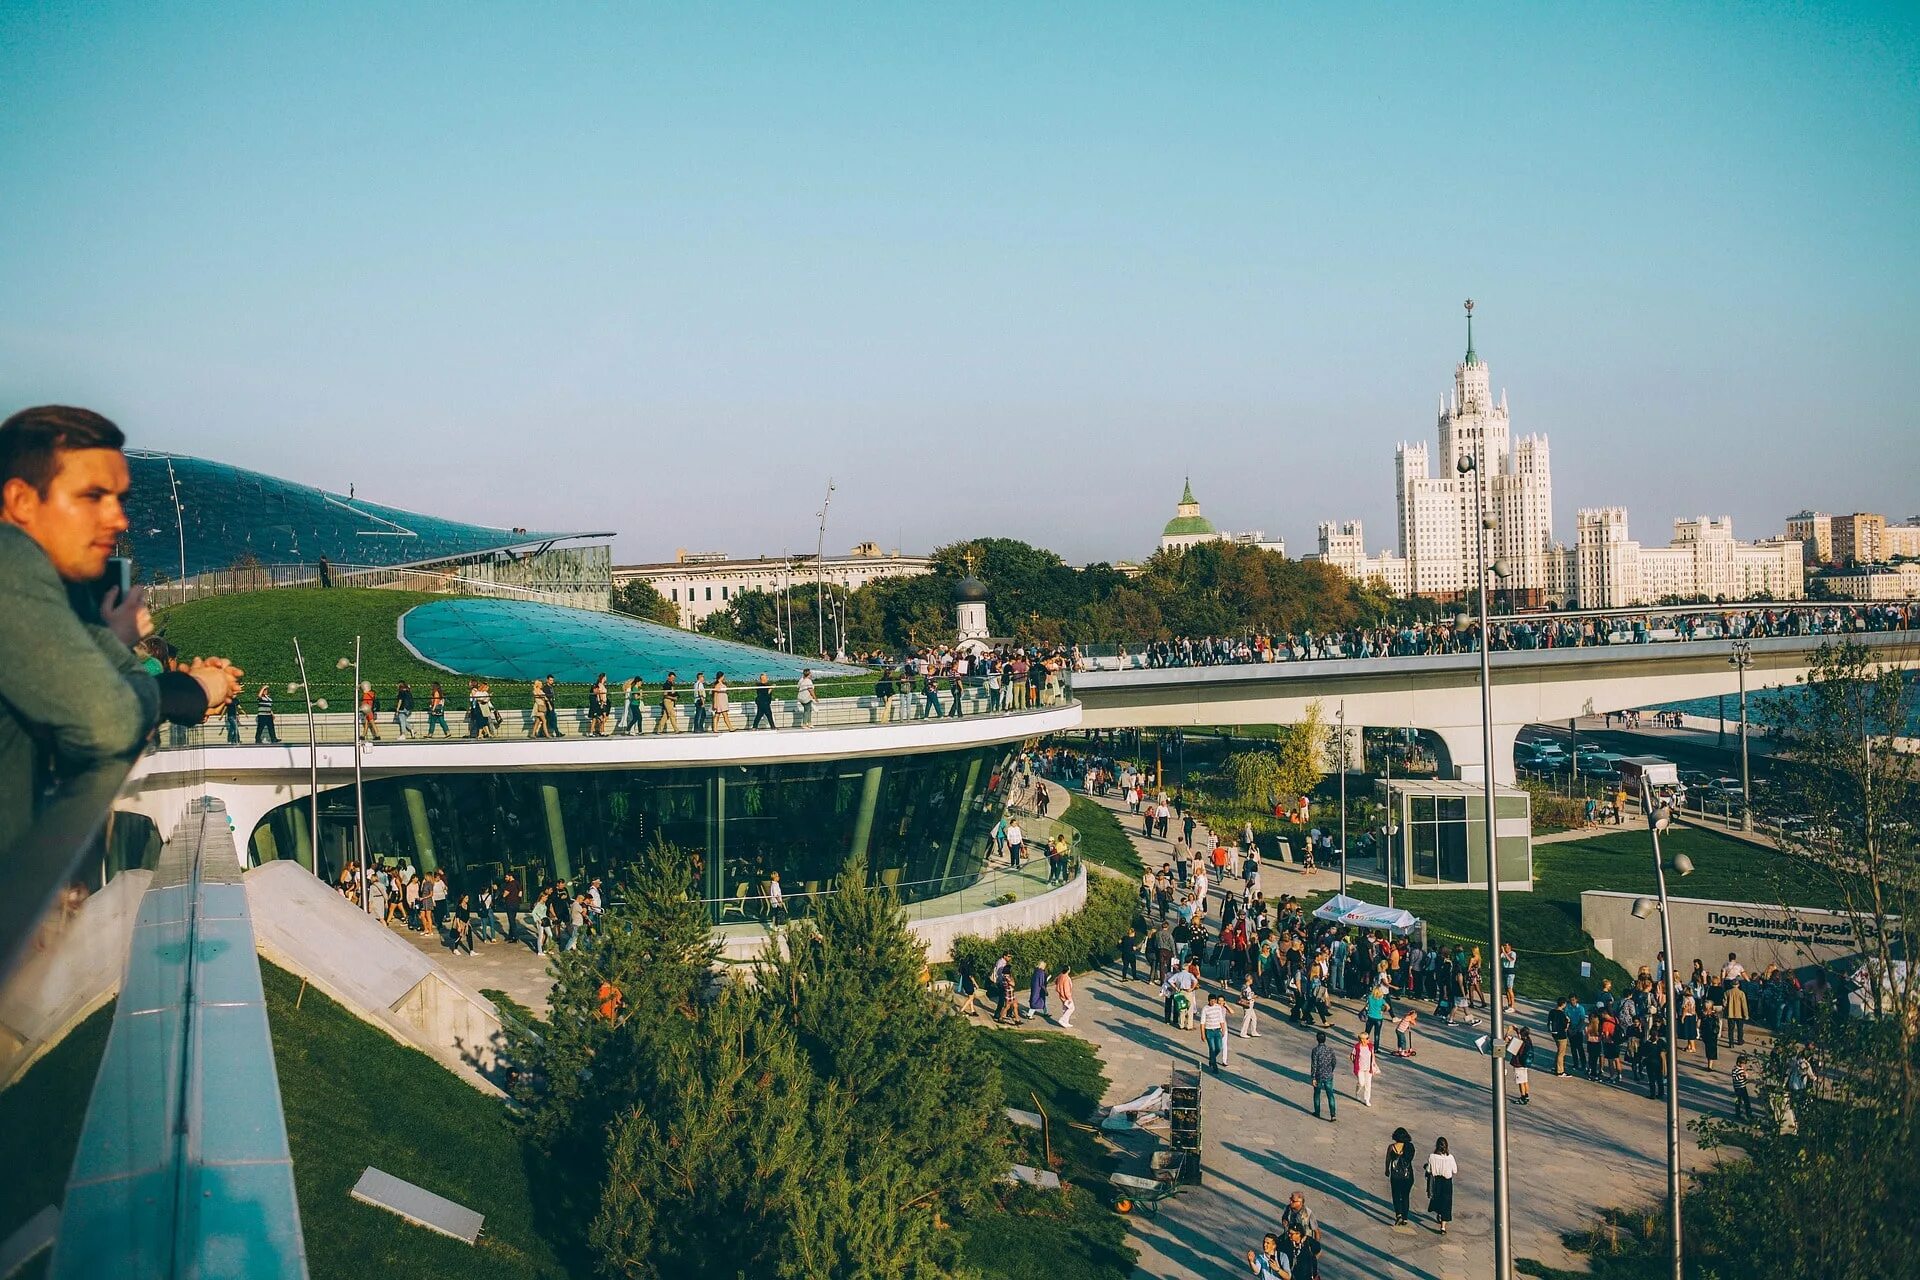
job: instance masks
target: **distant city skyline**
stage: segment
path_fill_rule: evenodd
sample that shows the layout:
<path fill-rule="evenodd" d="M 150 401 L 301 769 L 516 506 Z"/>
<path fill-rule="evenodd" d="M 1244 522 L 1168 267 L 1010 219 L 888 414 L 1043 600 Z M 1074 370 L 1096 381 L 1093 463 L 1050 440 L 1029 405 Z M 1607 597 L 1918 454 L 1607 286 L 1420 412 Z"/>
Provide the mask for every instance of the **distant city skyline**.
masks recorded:
<path fill-rule="evenodd" d="M 679 547 L 745 556 L 813 549 L 821 492 L 835 478 L 828 551 L 869 540 L 912 552 L 979 535 L 1017 536 L 1080 562 L 1146 558 L 1188 479 L 1219 528 L 1264 530 L 1302 555 L 1322 521 L 1363 520 L 1370 552 L 1396 546 L 1394 446 L 1423 439 L 1466 346 L 1461 299 L 1475 297 L 1475 344 L 1520 433 L 1547 435 L 1554 458 L 1553 538 L 1571 544 L 1579 508 L 1627 506 L 1640 537 L 1662 540 L 1675 517 L 1730 515 L 1740 538 L 1776 535 L 1796 511 L 1920 513 L 1920 365 L 1910 354 L 1920 308 L 1920 13 L 1909 5 L 1651 7 L 1593 12 L 1499 5 L 1460 12 L 1157 8 L 545 10 L 479 15 L 467 8 L 159 11 L 112 4 L 0 12 L 10 233 L 0 243 L 0 408 L 65 400 L 110 413 L 141 447 L 189 452 L 410 509 L 510 527 L 618 529 L 617 561 L 664 561 Z"/>

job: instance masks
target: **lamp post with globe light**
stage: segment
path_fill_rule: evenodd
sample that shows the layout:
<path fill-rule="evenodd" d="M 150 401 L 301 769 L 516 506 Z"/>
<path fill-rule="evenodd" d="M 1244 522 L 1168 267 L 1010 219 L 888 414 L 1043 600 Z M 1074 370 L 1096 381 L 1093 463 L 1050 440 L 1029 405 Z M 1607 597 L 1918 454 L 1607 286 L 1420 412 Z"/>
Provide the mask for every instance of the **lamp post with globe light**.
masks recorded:
<path fill-rule="evenodd" d="M 320 872 L 319 861 L 320 827 L 317 787 L 317 736 L 315 726 L 315 703 L 304 663 L 304 657 L 297 635 L 293 641 L 300 678 L 300 688 L 305 696 L 309 739 L 310 817 L 309 851 L 312 871 L 317 878 Z M 323 698 L 319 703 L 320 710 L 327 707 Z"/>
<path fill-rule="evenodd" d="M 1749 728 L 1747 706 L 1746 673 L 1752 663 L 1751 645 L 1745 640 L 1734 640 L 1728 662 L 1738 671 L 1739 687 L 1739 737 L 1741 758 L 1742 830 L 1748 832 L 1753 831 L 1753 823 L 1749 755 Z"/>
<path fill-rule="evenodd" d="M 1665 1053 L 1668 1189 L 1668 1208 L 1671 1225 L 1671 1260 L 1673 1280 L 1682 1280 L 1681 1178 L 1679 1148 L 1678 1079 L 1677 1052 L 1678 1009 L 1677 988 L 1668 893 L 1660 837 L 1672 823 L 1672 802 L 1656 797 L 1650 784 L 1642 779 L 1641 798 L 1652 839 L 1658 899 L 1636 898 L 1630 909 L 1634 918 L 1644 920 L 1658 909 L 1661 917 L 1662 949 L 1666 957 L 1664 984 L 1666 988 L 1666 1049 Z M 1677 875 L 1687 876 L 1694 866 L 1685 854 L 1676 854 L 1672 864 Z"/>
<path fill-rule="evenodd" d="M 1509 576 L 1504 563 L 1488 561 L 1488 532 L 1493 523 L 1486 511 L 1486 479 L 1481 454 L 1485 438 L 1476 441 L 1474 453 L 1463 453 L 1456 462 L 1456 472 L 1473 483 L 1476 520 L 1476 586 L 1483 756 L 1485 865 L 1487 869 L 1490 949 L 1494 956 L 1501 954 L 1500 875 L 1497 858 L 1497 806 L 1491 697 L 1490 636 L 1488 591 L 1490 579 Z M 1497 993 L 1490 1011 L 1490 1038 L 1492 1066 L 1492 1138 L 1494 1273 L 1501 1280 L 1510 1280 L 1512 1273 L 1510 1202 L 1508 1167 L 1505 1030 L 1503 1000 Z M 1469 326 L 1473 303 L 1468 299 Z"/>
<path fill-rule="evenodd" d="M 362 771 L 362 730 L 360 713 L 361 671 L 361 637 L 356 634 L 354 652 L 351 664 L 345 656 L 337 660 L 336 667 L 343 670 L 351 665 L 354 674 L 350 702 L 350 714 L 352 718 L 356 827 L 356 851 L 359 870 L 359 889 L 363 910 L 371 915 L 371 895 L 369 891 L 365 825 L 364 791 Z"/>

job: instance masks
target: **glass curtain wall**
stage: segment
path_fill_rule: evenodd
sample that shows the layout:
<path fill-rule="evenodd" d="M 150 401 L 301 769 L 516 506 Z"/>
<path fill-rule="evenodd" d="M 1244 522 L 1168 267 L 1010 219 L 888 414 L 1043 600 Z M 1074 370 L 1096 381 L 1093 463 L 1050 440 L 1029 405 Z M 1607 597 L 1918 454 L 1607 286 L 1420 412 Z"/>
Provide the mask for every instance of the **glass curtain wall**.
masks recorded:
<path fill-rule="evenodd" d="M 1395 786 L 1390 803 L 1402 810 L 1397 816 L 1401 830 L 1394 843 L 1393 875 L 1395 884 L 1411 887 L 1485 885 L 1487 878 L 1483 794 L 1427 794 L 1403 792 Z M 1497 798 L 1496 852 L 1501 865 L 1503 883 L 1531 879 L 1529 797 L 1502 793 Z"/>
<path fill-rule="evenodd" d="M 679 847 L 696 864 L 699 888 L 716 923 L 757 917 L 766 881 L 777 871 L 790 907 L 803 914 L 806 893 L 827 888 L 850 853 L 865 852 L 871 878 L 894 888 L 905 903 L 956 891 L 979 879 L 1002 802 L 1011 747 L 1005 745 L 933 754 L 819 762 L 633 770 L 448 774 L 379 779 L 364 785 L 369 861 L 408 864 L 423 872 L 445 871 L 455 893 L 477 891 L 513 872 L 530 890 L 555 879 L 583 884 L 593 876 L 608 877 L 630 853 L 659 837 Z M 250 836 L 253 863 L 291 857 L 313 867 L 305 798 L 269 812 Z M 334 883 L 353 855 L 354 797 L 350 785 L 321 793 L 320 876 Z"/>

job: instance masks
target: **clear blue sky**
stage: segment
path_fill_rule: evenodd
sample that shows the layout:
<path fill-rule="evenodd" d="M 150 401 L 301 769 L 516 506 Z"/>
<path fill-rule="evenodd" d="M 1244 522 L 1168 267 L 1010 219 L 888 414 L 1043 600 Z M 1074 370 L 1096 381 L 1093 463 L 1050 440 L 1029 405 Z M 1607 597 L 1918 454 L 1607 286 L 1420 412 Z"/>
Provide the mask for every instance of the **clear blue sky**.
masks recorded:
<path fill-rule="evenodd" d="M 1520 430 L 1552 437 L 1557 534 L 1570 538 L 1576 506 L 1625 502 L 1642 540 L 1664 541 L 1675 514 L 1732 514 L 1743 537 L 1773 532 L 1798 507 L 1920 512 L 1920 5 L 1793 5 L 473 5 L 35 5 L 0 7 L 1 406 L 60 399 L 102 408 L 144 445 L 194 452 L 449 515 L 525 526 L 617 528 L 622 559 L 661 559 L 679 545 L 748 554 L 809 546 L 825 476 L 837 479 L 829 545 L 869 538 L 920 548 L 985 532 L 1024 537 L 1078 559 L 1145 555 L 1189 472 L 1209 515 L 1226 528 L 1264 527 L 1304 552 L 1320 519 L 1364 517 L 1372 546 L 1392 545 L 1392 447 L 1432 435 L 1434 405 L 1463 349 L 1460 300 L 1478 300 L 1476 338 Z"/>

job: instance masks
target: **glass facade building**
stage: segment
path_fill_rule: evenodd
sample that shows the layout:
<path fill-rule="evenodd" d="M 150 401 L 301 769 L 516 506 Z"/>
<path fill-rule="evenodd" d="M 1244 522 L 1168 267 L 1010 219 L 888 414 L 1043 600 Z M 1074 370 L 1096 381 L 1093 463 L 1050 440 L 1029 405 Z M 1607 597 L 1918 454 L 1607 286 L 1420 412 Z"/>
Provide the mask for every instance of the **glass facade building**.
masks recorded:
<path fill-rule="evenodd" d="M 700 890 L 716 923 L 747 915 L 774 871 L 789 897 L 828 887 L 849 854 L 864 852 L 873 879 L 894 888 L 904 903 L 954 892 L 980 878 L 1004 798 L 1007 767 L 1019 744 L 1003 744 L 930 753 L 836 760 L 637 769 L 447 773 L 373 779 L 364 784 L 368 860 L 408 863 L 424 872 L 445 869 L 454 892 L 476 892 L 511 871 L 527 886 L 610 874 L 633 852 L 659 837 L 682 849 L 698 868 Z M 252 863 L 290 857 L 314 866 L 308 801 L 304 798 L 272 810 L 249 835 Z M 354 856 L 354 790 L 349 786 L 321 792 L 318 874 L 332 882 Z"/>
<path fill-rule="evenodd" d="M 491 528 L 411 512 L 201 458 L 153 451 L 127 450 L 132 486 L 125 503 L 130 526 L 124 537 L 141 581 L 226 570 L 251 560 L 261 564 L 312 563 L 325 555 L 334 565 L 415 565 L 545 544 L 584 535 Z"/>
<path fill-rule="evenodd" d="M 1377 783 L 1376 790 L 1395 828 L 1390 843 L 1390 872 L 1394 885 L 1415 888 L 1485 888 L 1487 881 L 1484 789 L 1479 783 L 1428 779 L 1403 780 Z M 1531 885 L 1530 797 L 1523 791 L 1502 788 L 1496 795 L 1495 845 L 1502 885 Z"/>

